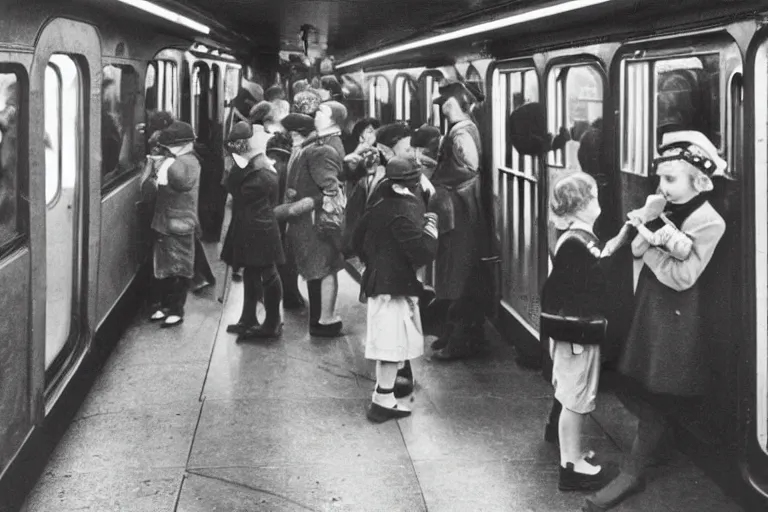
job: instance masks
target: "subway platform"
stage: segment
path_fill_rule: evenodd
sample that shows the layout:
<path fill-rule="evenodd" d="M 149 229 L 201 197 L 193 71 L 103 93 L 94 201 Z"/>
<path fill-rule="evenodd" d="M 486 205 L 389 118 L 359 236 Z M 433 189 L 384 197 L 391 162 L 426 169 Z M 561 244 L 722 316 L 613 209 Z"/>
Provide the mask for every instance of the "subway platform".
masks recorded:
<path fill-rule="evenodd" d="M 558 450 L 543 440 L 543 427 L 551 402 L 551 389 L 538 373 L 517 367 L 513 348 L 489 328 L 490 353 L 467 362 L 439 363 L 426 356 L 413 365 L 417 384 L 411 417 L 378 425 L 367 422 L 364 411 L 374 385 L 372 364 L 364 359 L 365 307 L 358 302 L 358 286 L 348 273 L 342 271 L 339 301 L 345 335 L 337 339 L 311 338 L 308 333 L 306 310 L 284 313 L 284 336 L 279 340 L 238 344 L 225 327 L 238 319 L 242 300 L 241 283 L 233 283 L 224 306 L 215 300 L 221 288 L 190 297 L 185 322 L 177 329 L 160 329 L 140 315 L 126 331 L 62 439 L 22 510 L 28 512 L 111 511 L 156 512 L 353 511 L 357 512 L 526 511 L 556 512 L 580 510 L 585 494 L 558 492 Z M 657 470 L 646 491 L 622 504 L 616 511 L 669 511 L 726 512 L 742 510 L 680 452 L 670 464 Z M 635 421 L 611 395 L 601 395 L 599 408 L 590 419 L 584 443 L 603 459 L 618 461 L 630 447 Z M 216 261 L 216 245 L 207 247 L 211 261 Z"/>

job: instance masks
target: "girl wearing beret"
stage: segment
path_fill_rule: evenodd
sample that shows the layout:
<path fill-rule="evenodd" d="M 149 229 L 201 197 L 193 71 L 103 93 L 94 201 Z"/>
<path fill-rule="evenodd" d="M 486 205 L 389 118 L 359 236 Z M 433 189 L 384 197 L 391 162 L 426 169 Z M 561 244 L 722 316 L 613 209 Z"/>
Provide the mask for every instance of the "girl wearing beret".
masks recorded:
<path fill-rule="evenodd" d="M 669 437 L 670 423 L 666 412 L 684 407 L 689 401 L 707 393 L 712 374 L 707 364 L 706 328 L 702 312 L 705 296 L 699 282 L 725 232 L 725 222 L 708 201 L 706 193 L 713 189 L 712 176 L 724 176 L 727 165 L 711 142 L 700 132 L 680 131 L 665 134 L 654 166 L 660 179 L 659 191 L 667 202 L 663 213 L 653 220 L 631 211 L 630 222 L 640 229 L 632 244 L 633 255 L 643 263 L 638 280 L 635 302 L 636 306 L 629 335 L 619 361 L 618 370 L 626 379 L 623 401 L 639 418 L 635 441 L 618 477 L 595 495 L 587 499 L 587 511 L 608 510 L 644 487 L 646 469 L 661 461 L 663 444 Z"/>
<path fill-rule="evenodd" d="M 398 366 L 423 354 L 423 338 L 418 301 L 422 288 L 416 274 L 416 269 L 431 262 L 437 248 L 437 219 L 434 213 L 426 213 L 424 203 L 415 195 L 421 176 L 412 159 L 396 157 L 387 162 L 386 179 L 381 186 L 381 196 L 368 210 L 357 226 L 353 238 L 353 245 L 366 267 L 361 282 L 361 290 L 367 299 L 367 328 L 365 357 L 376 361 L 376 386 L 367 413 L 368 420 L 377 423 L 410 415 L 411 411 L 397 403 L 397 399 L 413 391 L 410 385 L 405 393 L 398 393 L 396 386 Z"/>
<path fill-rule="evenodd" d="M 277 267 L 285 261 L 277 221 L 273 210 L 278 204 L 278 177 L 272 161 L 266 155 L 267 143 L 271 135 L 265 132 L 262 126 L 241 122 L 234 127 L 228 139 L 227 148 L 231 153 L 235 162 L 227 181 L 227 190 L 233 197 L 232 220 L 223 245 L 221 257 L 231 267 L 244 269 L 243 276 L 244 299 L 242 313 L 238 322 L 227 327 L 227 332 L 239 334 L 238 340 L 279 337 L 282 332 L 282 321 L 280 312 L 283 290 Z M 259 325 L 256 315 L 256 306 L 262 290 L 266 316 L 263 325 Z"/>
<path fill-rule="evenodd" d="M 185 122 L 175 121 L 160 132 L 156 142 L 166 155 L 145 178 L 144 186 L 155 190 L 156 199 L 151 227 L 154 233 L 153 260 L 155 282 L 154 291 L 158 307 L 150 317 L 150 321 L 162 321 L 161 327 L 171 327 L 182 323 L 190 278 L 194 277 L 195 241 L 199 227 L 198 216 L 198 193 L 201 168 L 198 160 L 193 151 L 195 136 L 192 127 Z"/>

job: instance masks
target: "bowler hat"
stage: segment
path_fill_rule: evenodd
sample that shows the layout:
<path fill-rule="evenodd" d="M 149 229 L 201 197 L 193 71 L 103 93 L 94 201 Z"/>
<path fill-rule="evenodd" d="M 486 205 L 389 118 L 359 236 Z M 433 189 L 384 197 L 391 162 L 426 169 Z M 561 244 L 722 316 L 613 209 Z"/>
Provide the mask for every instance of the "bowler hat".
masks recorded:
<path fill-rule="evenodd" d="M 416 162 L 412 159 L 401 157 L 394 157 L 386 164 L 385 173 L 386 178 L 393 182 L 407 186 L 413 186 L 419 183 L 421 178 L 421 174 L 416 165 Z"/>
<path fill-rule="evenodd" d="M 240 121 L 234 125 L 228 136 L 227 140 L 231 142 L 247 139 L 251 138 L 253 134 L 253 129 L 251 124 L 244 121 Z"/>
<path fill-rule="evenodd" d="M 441 136 L 441 132 L 439 128 L 430 125 L 424 124 L 415 131 L 412 135 L 411 142 L 411 146 L 417 148 L 426 148 L 430 146 L 430 143 Z"/>
<path fill-rule="evenodd" d="M 194 130 L 190 124 L 177 120 L 161 131 L 158 143 L 163 146 L 170 146 L 184 144 L 195 141 L 195 137 Z"/>

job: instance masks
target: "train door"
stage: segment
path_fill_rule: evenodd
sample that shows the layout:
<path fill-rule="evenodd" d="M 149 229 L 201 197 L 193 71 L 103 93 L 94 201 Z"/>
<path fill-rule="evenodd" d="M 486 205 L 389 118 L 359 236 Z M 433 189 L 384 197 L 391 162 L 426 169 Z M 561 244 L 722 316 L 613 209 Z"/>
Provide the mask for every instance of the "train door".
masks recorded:
<path fill-rule="evenodd" d="M 541 164 L 536 158 L 519 154 L 508 141 L 508 120 L 511 113 L 523 104 L 539 101 L 539 77 L 531 61 L 500 63 L 493 71 L 491 78 L 492 123 L 493 149 L 493 190 L 496 237 L 501 257 L 501 291 L 499 320 L 504 331 L 512 333 L 517 345 L 521 360 L 536 359 L 539 354 L 537 338 L 539 309 L 540 253 L 539 233 Z"/>
<path fill-rule="evenodd" d="M 647 195 L 656 191 L 659 182 L 652 169 L 663 134 L 670 131 L 689 130 L 701 132 L 712 142 L 729 165 L 729 172 L 733 179 L 714 179 L 714 190 L 706 197 L 726 222 L 726 230 L 709 264 L 697 281 L 702 297 L 700 318 L 705 334 L 698 340 L 707 356 L 698 363 L 712 380 L 703 401 L 692 401 L 674 411 L 678 423 L 703 442 L 730 445 L 735 441 L 738 429 L 738 406 L 737 385 L 741 316 L 741 296 L 740 261 L 742 253 L 741 189 L 744 172 L 739 154 L 742 139 L 741 52 L 731 37 L 723 34 L 639 43 L 623 47 L 614 60 L 615 95 L 619 112 L 617 167 L 620 171 L 621 193 L 620 219 L 629 211 L 642 206 Z M 635 283 L 643 261 L 633 269 Z"/>
<path fill-rule="evenodd" d="M 372 77 L 369 83 L 368 99 L 369 103 L 368 113 L 370 117 L 380 120 L 382 125 L 389 123 L 393 120 L 393 110 L 390 101 L 390 89 L 388 81 L 385 77 L 380 75 Z"/>
<path fill-rule="evenodd" d="M 47 24 L 37 40 L 31 74 L 31 89 L 39 100 L 30 104 L 30 121 L 36 124 L 30 129 L 30 233 L 32 260 L 32 329 L 33 347 L 32 363 L 33 411 L 49 410 L 88 349 L 96 321 L 97 262 L 99 245 L 101 173 L 100 162 L 100 136 L 101 98 L 100 89 L 93 91 L 91 85 L 102 70 L 100 39 L 94 27 L 73 20 L 55 19 Z"/>
<path fill-rule="evenodd" d="M 46 336 L 45 365 L 48 376 L 53 375 L 63 359 L 75 350 L 75 346 L 82 334 L 79 320 L 82 307 L 81 281 L 83 250 L 83 150 L 82 130 L 83 120 L 83 83 L 80 69 L 73 58 L 64 54 L 53 54 L 46 67 L 44 96 L 45 116 L 45 181 L 46 285 Z"/>

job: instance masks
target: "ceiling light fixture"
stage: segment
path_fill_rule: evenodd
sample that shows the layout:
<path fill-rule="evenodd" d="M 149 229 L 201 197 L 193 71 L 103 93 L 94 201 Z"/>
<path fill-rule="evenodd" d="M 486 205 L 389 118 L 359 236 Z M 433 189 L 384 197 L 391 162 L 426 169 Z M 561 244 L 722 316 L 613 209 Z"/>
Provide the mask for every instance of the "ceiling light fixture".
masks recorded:
<path fill-rule="evenodd" d="M 134 7 L 159 17 L 191 29 L 206 35 L 210 34 L 211 29 L 207 26 L 197 22 L 187 17 L 174 12 L 170 10 L 145 0 L 117 0 L 120 2 Z"/>
<path fill-rule="evenodd" d="M 368 61 L 414 49 L 432 45 L 515 25 L 605 3 L 612 0 L 571 0 L 566 2 L 508 16 L 503 18 L 456 30 L 420 40 L 396 46 L 351 59 L 336 65 L 337 69 L 351 66 Z"/>

